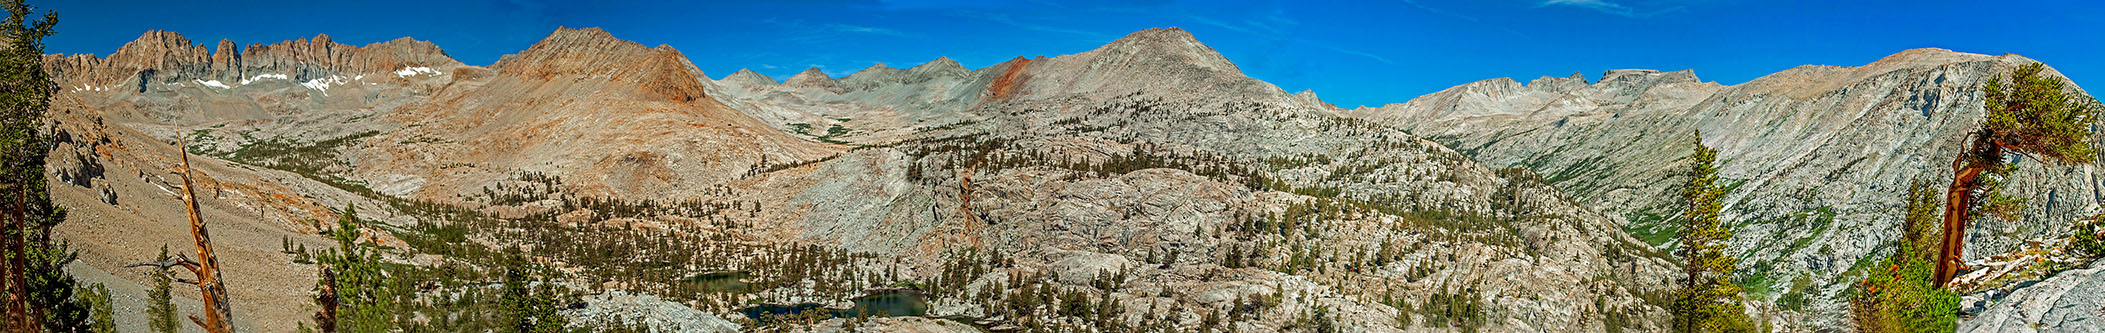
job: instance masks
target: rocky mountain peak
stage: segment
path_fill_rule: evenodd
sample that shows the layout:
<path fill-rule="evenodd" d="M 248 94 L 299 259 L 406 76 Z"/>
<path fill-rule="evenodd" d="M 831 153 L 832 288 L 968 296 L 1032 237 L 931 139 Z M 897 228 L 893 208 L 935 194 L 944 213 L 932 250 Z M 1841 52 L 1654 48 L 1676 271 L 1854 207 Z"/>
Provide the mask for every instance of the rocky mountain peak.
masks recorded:
<path fill-rule="evenodd" d="M 1567 77 L 1561 77 L 1543 76 L 1530 81 L 1527 86 L 1541 89 L 1545 88 L 1556 91 L 1567 91 L 1579 88 L 1583 88 L 1589 84 L 1582 73 L 1575 72 Z"/>
<path fill-rule="evenodd" d="M 238 44 L 230 40 L 222 39 L 217 44 L 211 55 L 212 70 L 217 71 L 237 70 L 234 65 L 240 62 L 240 53 Z"/>
<path fill-rule="evenodd" d="M 161 69 L 170 68 L 182 64 L 210 61 L 209 52 L 201 46 L 195 45 L 188 39 L 178 33 L 165 31 L 153 30 L 144 33 L 139 37 L 121 47 L 107 58 L 107 62 L 112 65 L 140 69 Z"/>
<path fill-rule="evenodd" d="M 559 28 L 548 36 L 521 53 L 505 56 L 492 66 L 500 75 L 542 82 L 564 81 L 561 86 L 572 88 L 612 89 L 629 92 L 637 97 L 654 96 L 677 102 L 695 101 L 704 97 L 703 76 L 678 50 L 662 45 L 653 49 L 636 42 L 620 39 L 599 28 Z M 580 78 L 576 80 L 557 80 L 558 77 Z"/>
<path fill-rule="evenodd" d="M 725 77 L 721 81 L 745 85 L 774 85 L 779 83 L 779 81 L 760 73 L 755 72 L 749 69 L 742 68 L 738 71 Z"/>
<path fill-rule="evenodd" d="M 1703 82 L 1690 70 L 1683 70 L 1670 72 L 1648 69 L 1620 69 L 1607 71 L 1603 76 L 1602 80 L 1594 84 L 1594 88 L 1616 91 L 1615 95 L 1630 97 L 1657 86 L 1686 83 L 1699 83 Z"/>
<path fill-rule="evenodd" d="M 609 44 L 632 44 L 636 46 L 642 46 L 642 44 L 616 38 L 602 28 L 596 27 L 579 28 L 559 27 L 542 40 L 536 43 L 535 47 L 546 45 L 552 47 L 562 47 L 593 46 Z"/>
<path fill-rule="evenodd" d="M 905 70 L 889 67 L 882 63 L 878 63 L 853 73 L 848 76 L 843 78 L 843 80 L 850 79 L 854 79 L 859 77 L 870 78 L 874 78 L 878 77 L 896 75 L 905 71 Z"/>
<path fill-rule="evenodd" d="M 491 67 L 505 73 L 528 73 L 543 76 L 563 74 L 576 74 L 591 73 L 614 65 L 618 62 L 649 55 L 654 51 L 640 43 L 619 39 L 600 28 L 575 29 L 564 27 L 559 28 L 521 53 L 505 56 Z"/>
<path fill-rule="evenodd" d="M 1938 48 L 1916 48 L 1902 51 L 1885 57 L 1873 62 L 1869 66 L 1875 67 L 1892 66 L 1904 66 L 1930 64 L 1938 64 L 1977 60 L 1993 57 L 1988 55 L 1959 52 Z"/>
<path fill-rule="evenodd" d="M 889 67 L 882 63 L 877 63 L 849 75 L 837 81 L 837 85 L 846 90 L 861 90 L 892 83 L 902 83 L 916 79 L 908 76 L 908 71 L 906 70 Z"/>
<path fill-rule="evenodd" d="M 643 53 L 648 50 L 648 46 L 627 40 L 622 40 L 597 27 L 583 27 L 583 30 L 570 30 L 570 27 L 556 27 L 556 32 L 550 32 L 538 42 L 514 55 L 507 55 L 490 66 L 498 70 L 512 70 L 516 67 L 549 61 L 562 61 L 562 59 L 591 59 L 613 55 L 627 55 L 627 53 Z"/>
<path fill-rule="evenodd" d="M 946 56 L 943 56 L 925 63 L 908 68 L 911 70 L 916 71 L 939 70 L 945 71 L 954 69 L 957 70 L 968 70 L 956 61 Z"/>
<path fill-rule="evenodd" d="M 1211 48 L 1201 43 L 1188 32 L 1178 28 L 1162 28 L 1138 31 L 1090 51 L 1053 57 L 1017 58 L 1005 63 L 975 70 L 980 75 L 993 75 L 987 93 L 996 98 L 1020 97 L 1030 99 L 1076 94 L 1097 97 L 1110 97 L 1138 92 L 1157 93 L 1178 98 L 1208 98 L 1203 96 L 1262 96 L 1258 98 L 1282 102 L 1294 100 L 1289 93 L 1276 86 L 1245 76 L 1236 65 Z"/>
<path fill-rule="evenodd" d="M 1332 108 L 1337 108 L 1336 106 L 1323 101 L 1320 98 L 1312 89 L 1304 89 L 1303 91 L 1293 94 L 1293 97 L 1301 100 L 1306 103 L 1313 105 L 1317 105 Z"/>
<path fill-rule="evenodd" d="M 1085 54 L 1093 53 L 1116 60 L 1121 59 L 1139 62 L 1172 62 L 1193 65 L 1207 69 L 1239 73 L 1240 69 L 1219 53 L 1201 42 L 1188 32 L 1179 28 L 1172 27 L 1147 29 L 1135 32 Z"/>
<path fill-rule="evenodd" d="M 936 59 L 907 69 L 908 74 L 916 78 L 922 78 L 926 79 L 940 77 L 963 77 L 969 74 L 970 70 L 966 68 L 959 63 L 952 59 L 947 57 L 940 57 Z"/>
<path fill-rule="evenodd" d="M 841 89 L 835 80 L 819 69 L 815 67 L 805 70 L 783 81 L 783 85 L 794 87 L 807 88 L 817 88 L 837 91 Z"/>

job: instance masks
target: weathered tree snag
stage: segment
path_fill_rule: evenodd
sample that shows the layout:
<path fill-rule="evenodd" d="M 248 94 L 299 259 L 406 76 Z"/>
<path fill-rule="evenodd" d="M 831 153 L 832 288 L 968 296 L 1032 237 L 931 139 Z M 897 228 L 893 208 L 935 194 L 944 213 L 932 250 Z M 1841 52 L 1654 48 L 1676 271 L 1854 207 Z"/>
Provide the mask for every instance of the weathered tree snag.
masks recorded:
<path fill-rule="evenodd" d="M 201 213 L 196 202 L 187 150 L 183 150 L 181 160 L 185 210 L 188 214 L 188 221 L 199 255 L 199 261 L 196 265 L 197 284 L 200 288 L 205 318 L 200 322 L 193 316 L 193 321 L 209 332 L 220 333 L 230 333 L 234 331 L 230 321 L 232 312 L 227 294 L 219 273 L 219 267 L 212 248 L 208 231 L 201 219 Z M 187 149 L 179 136 L 177 149 Z"/>

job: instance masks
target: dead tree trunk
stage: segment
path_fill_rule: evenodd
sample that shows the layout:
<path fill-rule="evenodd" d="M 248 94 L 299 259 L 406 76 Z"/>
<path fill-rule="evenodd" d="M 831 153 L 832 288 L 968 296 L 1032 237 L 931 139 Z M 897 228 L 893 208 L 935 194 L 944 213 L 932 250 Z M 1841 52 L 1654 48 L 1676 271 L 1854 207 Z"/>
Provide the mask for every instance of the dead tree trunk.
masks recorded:
<path fill-rule="evenodd" d="M 220 277 L 218 264 L 216 260 L 206 225 L 202 222 L 199 207 L 196 201 L 187 150 L 183 150 L 181 159 L 185 209 L 188 214 L 188 221 L 198 252 L 199 260 L 194 271 L 197 278 L 196 284 L 200 287 L 205 318 L 201 321 L 194 316 L 190 319 L 209 332 L 220 333 L 230 333 L 234 331 L 230 321 L 232 312 L 227 292 Z M 177 149 L 186 149 L 182 142 L 179 136 Z"/>

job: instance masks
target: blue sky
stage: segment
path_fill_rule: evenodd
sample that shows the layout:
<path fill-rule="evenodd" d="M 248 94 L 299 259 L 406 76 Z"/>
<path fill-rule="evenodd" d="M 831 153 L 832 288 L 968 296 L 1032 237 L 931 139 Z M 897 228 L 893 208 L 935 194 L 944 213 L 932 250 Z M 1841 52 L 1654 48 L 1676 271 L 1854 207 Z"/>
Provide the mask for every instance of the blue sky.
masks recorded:
<path fill-rule="evenodd" d="M 339 42 L 360 45 L 406 36 L 434 42 L 465 63 L 484 66 L 527 47 L 557 27 L 603 27 L 616 36 L 650 45 L 672 44 L 714 78 L 746 67 L 780 79 L 814 66 L 838 77 L 879 62 L 902 68 L 947 55 L 974 69 L 1016 57 L 1080 53 L 1142 28 L 1182 26 L 1240 66 L 1246 74 L 1293 92 L 1311 88 L 1327 101 L 1345 107 L 1394 103 L 1466 82 L 1499 77 L 1530 78 L 1579 72 L 1594 80 L 1605 70 L 1618 68 L 1693 69 L 1701 78 L 1731 85 L 1802 64 L 1860 65 L 1909 48 L 1934 47 L 1989 54 L 2017 53 L 2049 63 L 2081 84 L 2105 79 L 2105 4 L 2083 1 L 2009 1 L 1990 5 L 1964 1 L 1555 0 L 1244 1 L 1240 2 L 1188 1 L 1025 2 L 936 0 L 739 1 L 666 4 L 649 1 L 558 2 L 539 0 L 186 1 L 182 0 L 32 1 L 32 5 L 60 13 L 60 33 L 47 41 L 48 52 L 107 54 L 149 29 L 176 31 L 204 45 L 226 38 L 247 45 L 327 34 Z"/>

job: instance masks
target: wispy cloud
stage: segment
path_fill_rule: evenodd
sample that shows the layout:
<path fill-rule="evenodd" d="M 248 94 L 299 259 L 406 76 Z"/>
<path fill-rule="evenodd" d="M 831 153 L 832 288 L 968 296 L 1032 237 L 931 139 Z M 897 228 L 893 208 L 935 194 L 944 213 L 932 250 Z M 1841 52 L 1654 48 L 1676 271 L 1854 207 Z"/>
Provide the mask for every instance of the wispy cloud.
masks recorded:
<path fill-rule="evenodd" d="M 1101 33 L 1042 24 L 1016 18 L 1007 14 L 967 10 L 948 11 L 949 15 L 978 19 L 1010 26 L 1026 30 L 1070 34 L 1108 40 L 1114 36 Z"/>
<path fill-rule="evenodd" d="M 1347 49 L 1341 47 L 1331 46 L 1325 46 L 1329 49 L 1340 53 L 1365 57 L 1384 63 L 1393 64 L 1394 62 L 1384 57 L 1371 53 L 1362 51 Z"/>
<path fill-rule="evenodd" d="M 903 37 L 908 36 L 904 33 L 890 29 L 852 25 L 836 23 L 829 23 L 822 26 L 827 30 L 839 32 L 869 34 Z"/>
<path fill-rule="evenodd" d="M 1654 16 L 1678 11 L 1686 8 L 1682 6 L 1674 6 L 1656 10 L 1646 11 L 1606 0 L 1545 0 L 1537 7 L 1558 6 L 1565 6 L 1589 9 L 1595 11 L 1618 16 L 1637 18 Z"/>
<path fill-rule="evenodd" d="M 1415 0 L 1402 0 L 1403 3 L 1432 13 L 1471 22 L 1480 22 L 1481 20 L 1473 16 L 1466 15 L 1422 4 Z"/>
<path fill-rule="evenodd" d="M 1186 15 L 1186 18 L 1198 23 L 1222 28 L 1233 31 L 1252 34 L 1259 33 L 1254 28 L 1233 24 L 1203 16 L 1197 15 Z"/>
<path fill-rule="evenodd" d="M 815 44 L 824 44 L 839 40 L 848 35 L 873 35 L 895 37 L 912 37 L 904 32 L 891 29 L 838 23 L 823 23 L 815 24 L 800 20 L 783 20 L 770 18 L 761 21 L 765 23 L 778 26 L 780 31 L 786 32 L 782 39 L 793 42 Z"/>
<path fill-rule="evenodd" d="M 1232 21 L 1215 18 L 1210 16 L 1187 12 L 1183 14 L 1183 17 L 1196 23 L 1220 28 L 1232 31 L 1274 39 L 1285 38 L 1293 27 L 1300 23 L 1277 10 L 1273 10 L 1267 13 L 1257 13 L 1249 15 L 1233 15 L 1239 17 L 1253 17 L 1245 20 Z"/>

